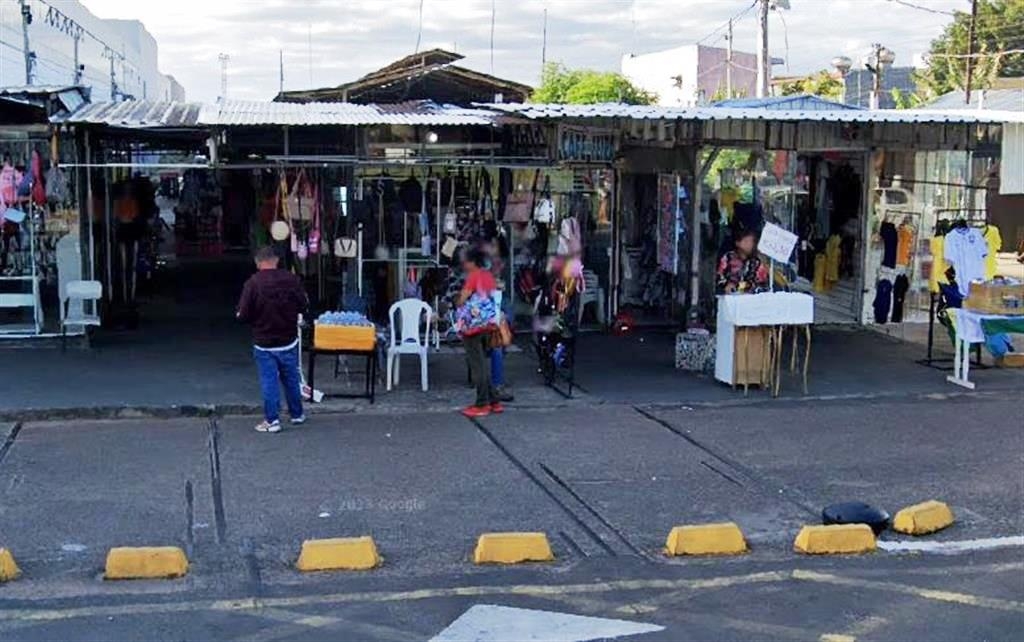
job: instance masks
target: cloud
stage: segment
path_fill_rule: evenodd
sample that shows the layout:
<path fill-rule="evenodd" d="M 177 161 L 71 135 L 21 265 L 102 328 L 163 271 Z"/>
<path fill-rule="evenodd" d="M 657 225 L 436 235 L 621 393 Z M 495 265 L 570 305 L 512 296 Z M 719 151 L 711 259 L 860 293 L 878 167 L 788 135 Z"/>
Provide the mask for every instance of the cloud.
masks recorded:
<path fill-rule="evenodd" d="M 230 54 L 228 95 L 237 98 L 266 99 L 277 93 L 279 50 L 284 52 L 286 90 L 343 84 L 412 52 L 416 44 L 420 0 L 174 0 L 170 2 L 129 2 L 125 0 L 81 0 L 91 11 L 104 18 L 140 19 L 158 40 L 161 70 L 174 75 L 185 87 L 190 99 L 213 100 L 220 92 L 219 52 Z M 617 70 L 622 55 L 676 47 L 704 39 L 704 44 L 724 46 L 724 25 L 729 18 L 743 13 L 734 23 L 734 47 L 742 52 L 756 50 L 756 23 L 750 0 L 494 0 L 494 74 L 535 85 L 540 72 L 544 12 L 547 8 L 547 59 L 572 66 Z M 887 0 L 791 0 L 792 10 L 769 18 L 771 55 L 788 59 L 788 74 L 810 72 L 827 67 L 834 55 L 862 56 L 872 42 L 881 42 L 898 53 L 897 64 L 907 64 L 937 36 L 950 17 L 913 9 Z M 491 0 L 424 0 L 421 48 L 444 47 L 466 55 L 465 65 L 490 73 Z M 928 7 L 940 10 L 964 10 L 964 0 L 929 0 Z"/>

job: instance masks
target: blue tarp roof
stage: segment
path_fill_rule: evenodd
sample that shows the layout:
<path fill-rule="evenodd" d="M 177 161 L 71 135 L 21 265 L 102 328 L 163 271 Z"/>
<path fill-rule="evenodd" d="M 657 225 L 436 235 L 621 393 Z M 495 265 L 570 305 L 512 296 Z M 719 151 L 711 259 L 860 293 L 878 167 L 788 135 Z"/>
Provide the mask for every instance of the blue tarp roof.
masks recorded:
<path fill-rule="evenodd" d="M 712 106 L 757 109 L 777 109 L 806 111 L 815 110 L 830 111 L 840 109 L 862 109 L 857 106 L 826 100 L 817 96 L 805 94 L 798 95 L 758 98 L 737 98 L 719 101 Z"/>

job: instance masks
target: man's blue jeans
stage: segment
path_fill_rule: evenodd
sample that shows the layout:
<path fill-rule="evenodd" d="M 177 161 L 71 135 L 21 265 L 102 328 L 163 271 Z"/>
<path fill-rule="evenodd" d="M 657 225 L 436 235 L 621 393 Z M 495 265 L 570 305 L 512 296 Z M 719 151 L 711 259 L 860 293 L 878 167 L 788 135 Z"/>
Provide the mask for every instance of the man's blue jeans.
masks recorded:
<path fill-rule="evenodd" d="M 297 345 L 294 349 L 279 351 L 271 351 L 254 348 L 253 353 L 258 366 L 264 407 L 264 417 L 269 422 L 278 421 L 280 416 L 280 385 L 283 384 L 290 417 L 297 418 L 303 415 L 300 374 L 299 369 L 299 349 Z"/>

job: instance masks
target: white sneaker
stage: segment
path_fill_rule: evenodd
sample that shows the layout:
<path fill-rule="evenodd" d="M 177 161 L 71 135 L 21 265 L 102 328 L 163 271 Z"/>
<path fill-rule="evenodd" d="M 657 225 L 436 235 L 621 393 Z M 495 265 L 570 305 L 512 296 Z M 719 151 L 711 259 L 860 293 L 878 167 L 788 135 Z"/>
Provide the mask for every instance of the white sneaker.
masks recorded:
<path fill-rule="evenodd" d="M 278 420 L 271 422 L 265 420 L 257 424 L 254 429 L 258 432 L 269 433 L 276 433 L 281 431 L 281 426 Z"/>
<path fill-rule="evenodd" d="M 301 425 L 305 423 L 307 419 L 304 414 L 298 417 L 294 417 L 289 420 L 292 425 Z"/>

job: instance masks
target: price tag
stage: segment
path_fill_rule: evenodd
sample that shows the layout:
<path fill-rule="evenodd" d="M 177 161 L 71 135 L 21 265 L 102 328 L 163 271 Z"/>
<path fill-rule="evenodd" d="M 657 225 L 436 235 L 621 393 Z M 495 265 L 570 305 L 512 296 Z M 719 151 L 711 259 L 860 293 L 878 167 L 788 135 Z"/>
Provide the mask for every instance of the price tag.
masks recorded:
<path fill-rule="evenodd" d="M 788 263 L 798 240 L 796 235 L 774 224 L 766 223 L 762 231 L 758 246 L 759 251 L 773 260 L 783 263 Z"/>

